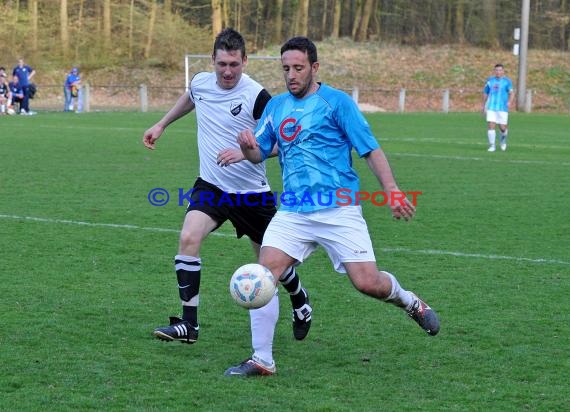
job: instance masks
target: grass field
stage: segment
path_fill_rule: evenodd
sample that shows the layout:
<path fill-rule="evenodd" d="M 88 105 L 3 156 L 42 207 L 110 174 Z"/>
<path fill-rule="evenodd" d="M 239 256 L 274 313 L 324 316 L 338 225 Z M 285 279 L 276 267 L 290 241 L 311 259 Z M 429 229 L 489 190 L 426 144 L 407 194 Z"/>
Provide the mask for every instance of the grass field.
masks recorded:
<path fill-rule="evenodd" d="M 150 332 L 180 310 L 173 265 L 184 208 L 177 205 L 177 188 L 190 189 L 198 170 L 193 117 L 172 125 L 153 153 L 140 144 L 142 134 L 161 114 L 120 113 L 74 114 L 40 114 L 33 117 L 0 117 L 0 248 L 2 252 L 0 263 L 0 411 L 81 411 L 85 410 L 160 411 L 292 411 L 569 411 L 570 261 L 570 125 L 568 116 L 512 114 L 508 152 L 486 153 L 486 125 L 477 114 L 380 114 L 367 116 L 390 160 L 402 189 L 419 191 L 417 219 L 408 223 L 391 220 L 388 208 L 364 204 L 364 210 L 375 245 L 379 266 L 395 273 L 404 287 L 416 291 L 439 312 L 443 329 L 437 337 L 429 337 L 397 308 L 357 294 L 345 277 L 336 275 L 323 251 L 318 251 L 299 269 L 304 283 L 311 292 L 314 310 L 312 331 L 304 342 L 292 338 L 288 297 L 283 299 L 274 348 L 279 373 L 269 378 L 243 380 L 223 377 L 224 369 L 250 356 L 249 317 L 231 301 L 227 285 L 234 268 L 254 260 L 247 241 L 233 239 L 231 226 L 224 226 L 204 244 L 200 314 L 201 336 L 195 346 L 155 341 Z M 172 199 L 165 207 L 153 207 L 146 198 L 150 190 L 159 186 L 169 191 Z M 355 159 L 364 190 L 379 190 L 364 161 Z M 282 189 L 277 163 L 273 161 L 268 165 L 274 190 Z"/>

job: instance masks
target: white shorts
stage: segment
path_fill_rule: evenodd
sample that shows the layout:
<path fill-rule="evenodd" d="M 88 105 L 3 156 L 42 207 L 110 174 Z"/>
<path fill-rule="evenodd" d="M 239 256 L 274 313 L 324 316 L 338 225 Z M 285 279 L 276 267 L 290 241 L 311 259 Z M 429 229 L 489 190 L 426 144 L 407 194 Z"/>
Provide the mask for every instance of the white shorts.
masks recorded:
<path fill-rule="evenodd" d="M 487 110 L 486 115 L 486 121 L 488 122 L 492 122 L 501 125 L 507 125 L 508 123 L 508 112 L 502 111 L 495 111 Z"/>
<path fill-rule="evenodd" d="M 346 273 L 343 262 L 376 262 L 375 257 L 367 225 L 362 215 L 361 206 L 347 206 L 308 213 L 298 213 L 278 211 L 271 221 L 264 235 L 262 247 L 267 246 L 278 248 L 301 263 L 320 245 L 325 249 L 336 271 L 340 273 Z"/>

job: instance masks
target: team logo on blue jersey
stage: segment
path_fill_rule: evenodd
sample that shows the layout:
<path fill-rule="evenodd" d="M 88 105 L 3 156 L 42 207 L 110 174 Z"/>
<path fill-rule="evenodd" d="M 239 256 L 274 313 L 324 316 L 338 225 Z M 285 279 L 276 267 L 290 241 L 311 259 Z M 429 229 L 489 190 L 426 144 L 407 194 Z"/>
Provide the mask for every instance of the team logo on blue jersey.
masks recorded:
<path fill-rule="evenodd" d="M 236 116 L 241 112 L 242 108 L 242 103 L 240 103 L 232 102 L 231 104 L 230 111 L 233 116 Z"/>
<path fill-rule="evenodd" d="M 288 142 L 293 141 L 301 130 L 301 126 L 296 124 L 296 119 L 292 118 L 286 118 L 281 124 L 279 128 L 279 132 L 282 139 Z"/>

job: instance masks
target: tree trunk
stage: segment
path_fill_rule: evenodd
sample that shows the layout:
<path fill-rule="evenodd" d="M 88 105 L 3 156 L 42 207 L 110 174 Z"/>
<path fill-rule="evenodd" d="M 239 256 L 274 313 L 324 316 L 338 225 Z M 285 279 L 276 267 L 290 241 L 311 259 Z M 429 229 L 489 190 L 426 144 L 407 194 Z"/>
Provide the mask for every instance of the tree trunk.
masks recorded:
<path fill-rule="evenodd" d="M 145 47 L 144 56 L 145 59 L 149 59 L 151 54 L 152 43 L 155 24 L 157 12 L 157 0 L 152 0 L 150 12 L 149 17 L 149 21 L 147 33 L 148 37 L 147 38 L 147 42 Z"/>
<path fill-rule="evenodd" d="M 341 0 L 335 0 L 334 7 L 333 19 L 332 30 L 330 34 L 331 38 L 335 39 L 339 37 L 340 32 L 341 10 L 342 10 L 341 5 Z"/>
<path fill-rule="evenodd" d="M 455 35 L 455 39 L 458 43 L 463 44 L 465 43 L 464 22 L 465 4 L 465 0 L 455 0 L 457 1 L 455 13 L 455 29 L 454 31 Z"/>
<path fill-rule="evenodd" d="M 61 39 L 62 55 L 65 60 L 67 60 L 69 55 L 69 40 L 68 23 L 68 19 L 67 0 L 60 0 L 60 31 Z"/>
<path fill-rule="evenodd" d="M 133 61 L 133 53 L 134 37 L 133 33 L 134 31 L 134 0 L 131 0 L 129 11 L 129 30 L 128 51 L 128 56 L 129 60 Z"/>
<path fill-rule="evenodd" d="M 274 43 L 278 44 L 282 42 L 283 18 L 283 0 L 276 0 L 274 6 L 275 12 L 274 17 L 273 34 L 272 39 Z"/>
<path fill-rule="evenodd" d="M 111 39 L 111 29 L 112 25 L 111 16 L 111 0 L 105 0 L 103 6 L 103 41 L 105 50 L 110 50 L 112 42 Z"/>
<path fill-rule="evenodd" d="M 299 0 L 299 6 L 297 16 L 297 29 L 295 35 L 306 36 L 308 35 L 308 24 L 309 6 L 310 0 Z"/>
<path fill-rule="evenodd" d="M 222 31 L 222 5 L 221 0 L 211 0 L 212 14 L 212 23 L 213 39 Z"/>
<path fill-rule="evenodd" d="M 31 18 L 31 38 L 32 52 L 34 56 L 37 53 L 38 49 L 38 5 L 37 0 L 30 0 L 29 5 L 29 10 Z"/>
<path fill-rule="evenodd" d="M 486 34 L 484 39 L 484 43 L 487 47 L 496 48 L 499 46 L 497 36 L 497 21 L 496 17 L 497 7 L 496 0 L 483 0 L 483 10 L 486 30 L 485 31 Z"/>
<path fill-rule="evenodd" d="M 365 42 L 368 37 L 368 30 L 369 24 L 373 9 L 374 0 L 365 0 L 363 7 L 362 14 L 360 19 L 360 23 L 357 28 L 355 39 L 355 41 L 360 42 Z"/>
<path fill-rule="evenodd" d="M 78 17 L 77 22 L 77 27 L 76 38 L 81 39 L 83 36 L 83 27 L 84 5 L 84 1 L 86 0 L 80 0 L 79 5 Z M 75 61 L 79 61 L 80 53 L 80 42 L 76 40 L 75 44 L 74 55 L 74 59 Z"/>

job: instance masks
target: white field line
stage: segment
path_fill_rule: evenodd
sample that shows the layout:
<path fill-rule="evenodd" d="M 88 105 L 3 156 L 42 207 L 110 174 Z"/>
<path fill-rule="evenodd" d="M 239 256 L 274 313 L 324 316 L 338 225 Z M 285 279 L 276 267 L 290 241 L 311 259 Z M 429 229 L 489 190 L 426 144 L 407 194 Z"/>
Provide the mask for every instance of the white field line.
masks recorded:
<path fill-rule="evenodd" d="M 570 162 L 559 162 L 535 160 L 524 160 L 497 158 L 492 159 L 488 157 L 473 157 L 459 156 L 437 155 L 418 154 L 412 153 L 390 152 L 386 154 L 389 157 L 393 156 L 425 158 L 441 159 L 446 160 L 471 161 L 498 162 L 503 163 L 536 165 L 559 166 L 570 166 Z"/>
<path fill-rule="evenodd" d="M 570 262 L 556 259 L 534 258 L 484 254 L 428 249 L 390 248 L 381 248 L 381 251 L 388 253 L 399 253 L 429 255 L 439 255 L 454 256 L 462 258 L 472 258 L 492 260 L 508 260 L 518 262 L 523 262 L 545 264 L 570 265 Z M 21 216 L 0 214 L 0 219 L 7 219 L 37 222 L 55 224 L 66 224 L 93 227 L 98 227 L 119 229 L 140 230 L 155 232 L 160 232 L 179 233 L 180 229 L 161 228 L 122 224 L 98 223 L 60 219 L 53 219 L 28 216 Z M 211 233 L 216 236 L 227 237 L 235 237 L 235 235 L 226 233 L 215 232 Z"/>

